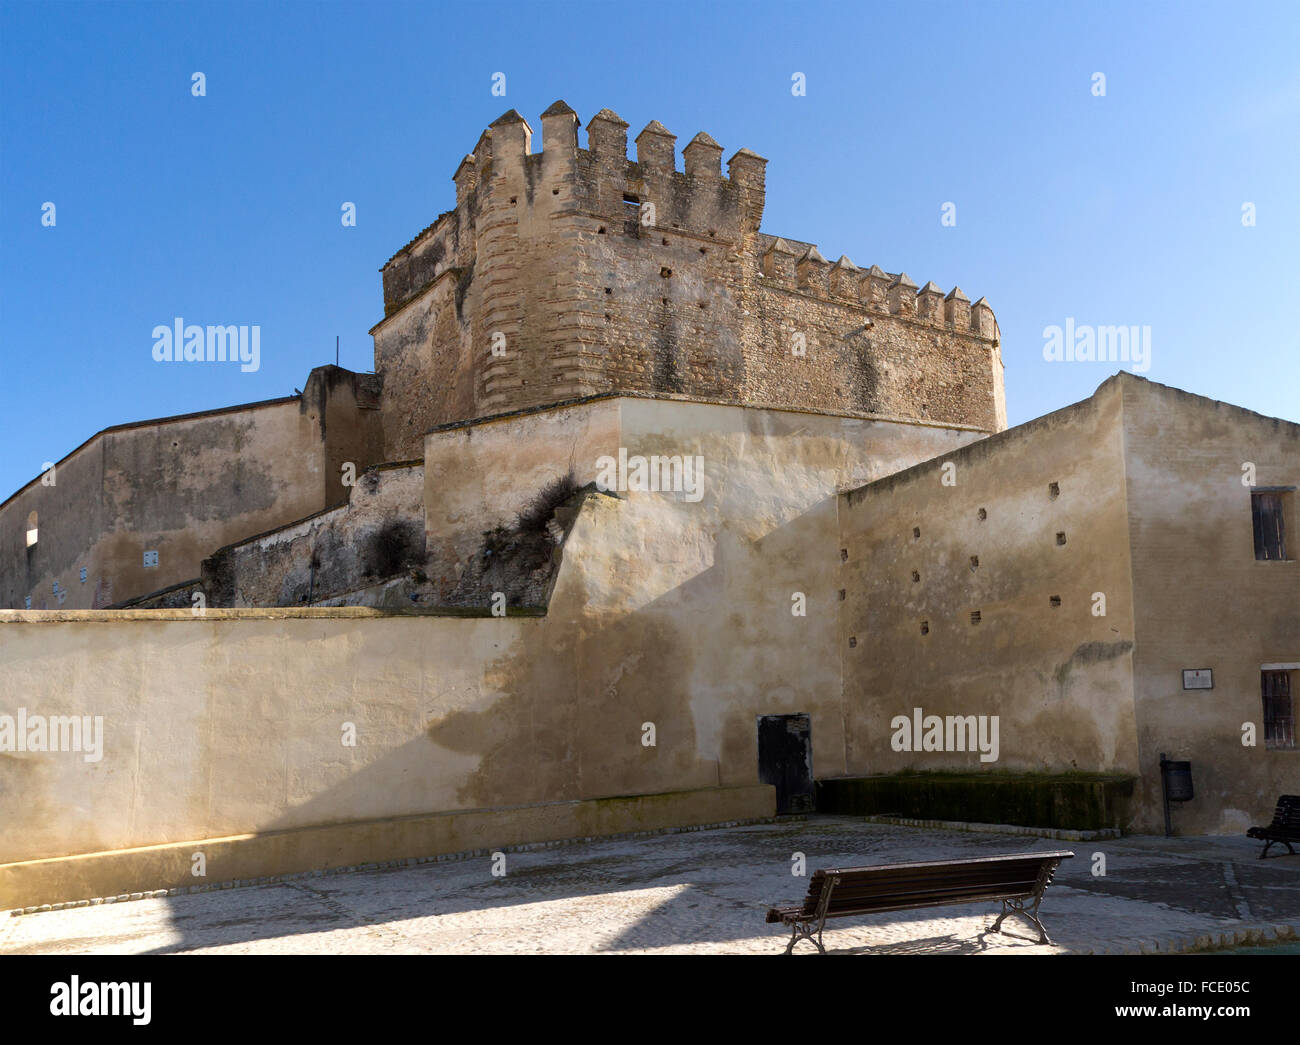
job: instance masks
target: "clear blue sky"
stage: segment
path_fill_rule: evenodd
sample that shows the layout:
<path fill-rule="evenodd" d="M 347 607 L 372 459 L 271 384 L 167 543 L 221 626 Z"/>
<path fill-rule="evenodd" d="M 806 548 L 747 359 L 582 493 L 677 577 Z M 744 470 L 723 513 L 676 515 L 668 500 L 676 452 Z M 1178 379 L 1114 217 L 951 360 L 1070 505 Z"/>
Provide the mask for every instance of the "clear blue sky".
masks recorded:
<path fill-rule="evenodd" d="M 1290 420 L 1300 420 L 1300 4 L 1070 4 L 566 3 L 541 4 L 0 4 L 0 208 L 1 499 L 98 430 L 113 424 L 291 394 L 341 337 L 343 365 L 364 371 L 374 364 L 368 329 L 383 315 L 379 265 L 455 200 L 451 176 L 486 124 L 516 107 L 540 135 L 540 111 L 561 97 L 585 120 L 607 105 L 631 124 L 630 137 L 655 118 L 685 141 L 705 129 L 731 153 L 744 145 L 769 158 L 765 231 L 815 242 L 829 259 L 841 255 L 990 299 L 1002 327 L 1009 420 L 1015 424 L 1088 396 L 1116 365 L 1043 361 L 1043 328 L 1057 323 L 1150 326 L 1152 379 Z M 180 315 L 193 322 L 261 325 L 261 370 L 158 364 L 151 357 L 152 329 Z M 357 204 L 357 228 L 340 226 L 342 202 Z M 192 72 L 205 73 L 207 97 L 191 96 Z M 941 226 L 940 207 L 955 202 L 957 226 Z M 491 95 L 493 73 L 506 73 L 506 98 Z M 791 94 L 792 73 L 806 74 L 806 97 Z M 57 205 L 55 227 L 40 224 L 45 201 Z M 1242 227 L 1244 202 L 1256 205 L 1256 227 Z M 1093 73 L 1106 74 L 1106 96 L 1092 94 Z"/>

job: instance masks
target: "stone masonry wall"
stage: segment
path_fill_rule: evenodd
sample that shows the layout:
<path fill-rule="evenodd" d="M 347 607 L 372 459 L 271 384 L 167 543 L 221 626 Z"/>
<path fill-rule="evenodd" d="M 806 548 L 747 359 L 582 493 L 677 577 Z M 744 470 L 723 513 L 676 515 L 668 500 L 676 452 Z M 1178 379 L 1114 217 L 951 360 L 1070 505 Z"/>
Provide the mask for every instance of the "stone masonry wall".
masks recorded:
<path fill-rule="evenodd" d="M 423 510 L 424 468 L 420 462 L 396 462 L 361 472 L 347 502 L 221 549 L 202 563 L 202 585 L 209 605 L 216 607 L 258 607 L 315 605 L 422 567 L 425 557 Z"/>
<path fill-rule="evenodd" d="M 97 433 L 58 462 L 49 477 L 37 477 L 0 505 L 0 608 L 52 609 L 101 609 L 136 600 L 198 577 L 202 558 L 230 542 L 303 517 L 346 498 L 341 466 L 350 461 L 358 474 L 379 459 L 382 441 L 378 405 L 378 377 L 327 365 L 313 369 L 298 396 L 119 426 Z M 38 542 L 27 544 L 28 523 L 36 516 Z"/>
<path fill-rule="evenodd" d="M 986 301 L 971 303 L 958 287 L 946 294 L 931 282 L 919 289 L 906 275 L 856 267 L 846 256 L 830 265 L 812 244 L 761 234 L 766 160 L 742 148 L 721 169 L 722 147 L 701 132 L 683 148 L 684 171 L 675 170 L 675 136 L 654 121 L 636 137 L 636 161 L 627 158 L 627 124 L 607 109 L 590 120 L 587 149 L 578 148 L 578 116 L 561 101 L 541 116 L 546 149 L 532 152 L 532 128 L 513 109 L 494 122 L 455 172 L 457 203 L 394 256 L 383 268 L 385 318 L 374 328 L 376 369 L 384 378 L 384 450 L 388 458 L 417 456 L 423 432 L 441 424 L 611 391 L 665 393 L 741 403 L 881 414 L 1002 430 L 1005 416 L 998 326 Z"/>

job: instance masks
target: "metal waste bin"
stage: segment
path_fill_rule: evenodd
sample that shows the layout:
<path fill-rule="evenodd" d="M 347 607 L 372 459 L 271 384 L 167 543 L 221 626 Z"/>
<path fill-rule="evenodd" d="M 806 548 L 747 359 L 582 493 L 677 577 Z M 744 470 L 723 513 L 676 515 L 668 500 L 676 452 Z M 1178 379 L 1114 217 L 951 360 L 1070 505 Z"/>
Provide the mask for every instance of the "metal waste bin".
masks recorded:
<path fill-rule="evenodd" d="M 1165 774 L 1165 787 L 1167 796 L 1170 801 L 1187 801 L 1192 799 L 1194 795 L 1190 761 L 1180 761 L 1166 760 L 1161 763 Z"/>
<path fill-rule="evenodd" d="M 1166 837 L 1172 836 L 1170 801 L 1182 802 L 1191 800 L 1194 796 L 1190 761 L 1170 760 L 1161 752 L 1160 759 Z"/>

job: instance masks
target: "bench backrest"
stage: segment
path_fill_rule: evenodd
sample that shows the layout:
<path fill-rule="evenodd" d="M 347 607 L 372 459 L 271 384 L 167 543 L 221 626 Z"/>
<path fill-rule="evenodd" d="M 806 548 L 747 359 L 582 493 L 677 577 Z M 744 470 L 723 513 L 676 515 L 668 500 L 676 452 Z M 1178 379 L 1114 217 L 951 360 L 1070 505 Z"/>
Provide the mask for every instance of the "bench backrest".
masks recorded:
<path fill-rule="evenodd" d="M 1050 874 L 1061 860 L 1075 855 L 1068 850 L 943 861 L 933 861 L 819 870 L 812 875 L 803 908 L 805 915 L 815 914 L 825 885 L 834 877 L 840 878 L 831 895 L 826 914 L 887 912 L 933 906 L 1030 897 L 1037 890 L 1041 873 Z"/>
<path fill-rule="evenodd" d="M 1282 795 L 1279 799 L 1271 826 L 1295 829 L 1300 829 L 1300 795 Z"/>

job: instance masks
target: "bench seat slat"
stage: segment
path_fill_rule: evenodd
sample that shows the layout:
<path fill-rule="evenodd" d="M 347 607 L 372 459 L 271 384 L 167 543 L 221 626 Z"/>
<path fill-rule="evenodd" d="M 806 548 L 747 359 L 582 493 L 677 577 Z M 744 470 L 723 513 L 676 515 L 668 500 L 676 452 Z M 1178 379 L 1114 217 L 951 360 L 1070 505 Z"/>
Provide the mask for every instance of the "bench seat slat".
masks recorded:
<path fill-rule="evenodd" d="M 827 918 L 904 911 L 931 907 L 1003 901 L 1003 910 L 990 929 L 998 932 L 1002 922 L 1010 913 L 1029 920 L 1040 932 L 1039 943 L 1051 943 L 1036 913 L 1044 891 L 1060 862 L 1075 855 L 1067 850 L 948 861 L 921 861 L 898 864 L 816 870 L 810 878 L 804 903 L 768 908 L 766 922 L 779 922 L 791 927 L 791 937 L 785 952 L 789 955 L 800 938 L 812 940 L 823 954 L 821 932 Z"/>
<path fill-rule="evenodd" d="M 1038 878 L 1038 867 L 1012 875 L 945 878 L 941 876 L 898 878 L 883 876 L 864 877 L 851 875 L 841 875 L 836 895 L 879 895 L 893 892 L 924 891 L 953 887 L 997 889 L 1014 889 L 1018 886 L 1032 887 Z M 817 888 L 809 890 L 808 899 L 815 901 L 821 894 L 820 882 Z"/>
<path fill-rule="evenodd" d="M 896 875 L 876 874 L 868 876 L 841 874 L 841 889 L 850 884 L 869 883 L 885 888 L 892 886 L 900 887 L 942 882 L 956 882 L 964 884 L 987 883 L 1012 883 L 1018 881 L 1032 881 L 1036 879 L 1041 862 L 1036 862 L 1032 865 L 1003 868 L 996 874 L 985 873 L 975 874 L 970 873 L 947 876 L 933 873 Z"/>
<path fill-rule="evenodd" d="M 834 894 L 827 910 L 828 915 L 843 915 L 853 913 L 874 913 L 918 907 L 976 903 L 1006 899 L 1022 899 L 1033 895 L 1033 887 L 1015 890 L 988 889 L 976 890 L 935 890 L 856 898 L 847 898 L 841 901 Z M 812 915 L 816 907 L 811 910 L 804 909 L 801 913 Z"/>
<path fill-rule="evenodd" d="M 1073 851 L 1045 851 L 1010 855 L 958 859 L 946 861 L 922 861 L 891 864 L 881 864 L 819 870 L 814 872 L 814 877 L 828 875 L 842 875 L 849 873 L 866 871 L 879 872 L 895 872 L 923 868 L 940 868 L 954 872 L 962 868 L 975 865 L 1006 864 L 1027 861 L 1038 863 L 1047 858 L 1054 857 L 1064 859 L 1074 856 Z"/>
<path fill-rule="evenodd" d="M 832 893 L 830 907 L 849 907 L 859 904 L 871 905 L 905 900 L 909 898 L 931 896 L 940 897 L 983 896 L 987 895 L 1012 896 L 1028 895 L 1033 892 L 1036 882 L 1023 882 L 1009 885 L 982 884 L 978 885 L 933 886 L 925 888 L 892 889 L 886 890 L 851 890 L 841 893 L 841 886 Z"/>
<path fill-rule="evenodd" d="M 1271 824 L 1251 826 L 1246 833 L 1248 837 L 1270 843 L 1282 843 L 1289 847 L 1294 843 L 1300 843 L 1300 795 L 1280 795 Z M 1261 856 L 1267 853 L 1269 845 L 1266 845 Z"/>
<path fill-rule="evenodd" d="M 810 877 L 807 895 L 802 904 L 770 908 L 767 921 L 804 920 L 816 916 L 825 884 L 834 876 L 840 878 L 824 913 L 830 917 L 916 909 L 921 907 L 1027 899 L 1039 888 L 1039 876 L 1044 864 L 1074 855 L 1064 851 L 947 861 L 929 861 L 818 870 Z"/>

